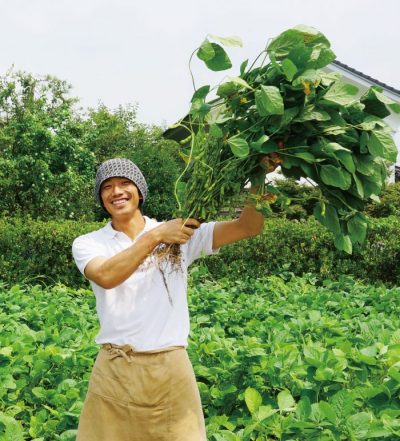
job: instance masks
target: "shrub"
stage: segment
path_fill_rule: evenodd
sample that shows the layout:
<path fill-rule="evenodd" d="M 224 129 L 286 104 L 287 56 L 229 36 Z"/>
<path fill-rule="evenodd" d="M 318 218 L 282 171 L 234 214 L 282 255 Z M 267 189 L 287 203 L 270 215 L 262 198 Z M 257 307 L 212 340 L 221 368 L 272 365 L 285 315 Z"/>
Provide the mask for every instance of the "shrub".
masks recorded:
<path fill-rule="evenodd" d="M 313 210 L 318 192 L 317 188 L 307 185 L 302 185 L 293 179 L 282 179 L 276 181 L 277 188 L 289 196 L 292 202 L 290 206 L 281 207 L 274 204 L 271 205 L 274 215 L 291 219 L 306 219 L 313 214 Z M 391 216 L 393 215 L 400 216 L 400 182 L 387 184 L 380 194 L 380 203 L 372 201 L 366 206 L 366 213 L 371 217 L 378 218 Z"/>
<path fill-rule="evenodd" d="M 273 274 L 292 273 L 296 275 L 301 275 L 305 273 L 315 273 L 322 278 L 331 277 L 335 278 L 342 274 L 352 274 L 360 278 L 376 282 L 395 283 L 400 283 L 400 270 L 398 262 L 400 255 L 400 219 L 396 217 L 391 217 L 384 219 L 372 219 L 368 232 L 367 239 L 363 246 L 354 247 L 353 254 L 350 256 L 336 249 L 333 243 L 333 236 L 313 219 L 301 222 L 289 221 L 285 219 L 273 219 L 266 221 L 264 233 L 260 236 L 236 243 L 222 249 L 219 255 L 209 257 L 205 263 L 210 274 L 216 278 L 224 276 L 238 279 L 248 277 L 257 277 Z"/>
<path fill-rule="evenodd" d="M 400 182 L 389 184 L 382 192 L 380 196 L 381 203 L 371 202 L 367 207 L 367 213 L 372 217 L 386 217 L 394 215 L 400 216 Z"/>
<path fill-rule="evenodd" d="M 81 286 L 86 283 L 74 264 L 71 253 L 71 247 L 73 239 L 78 236 L 99 228 L 102 224 L 73 221 L 65 221 L 61 222 L 53 221 L 46 222 L 12 218 L 0 220 L 0 279 L 9 283 L 30 282 L 36 279 L 40 282 L 49 283 L 61 282 L 73 286 Z"/>
<path fill-rule="evenodd" d="M 279 218 L 267 220 L 263 235 L 222 248 L 219 255 L 209 257 L 202 263 L 208 268 L 208 274 L 215 278 L 226 277 L 233 279 L 290 273 L 301 275 L 305 273 L 314 273 L 321 278 L 334 278 L 342 274 L 352 274 L 363 279 L 388 283 L 400 283 L 400 269 L 398 262 L 400 255 L 400 219 L 396 217 L 389 217 L 384 219 L 372 220 L 366 243 L 361 247 L 355 247 L 352 257 L 334 248 L 332 235 L 312 219 L 306 222 L 297 222 Z M 87 284 L 76 268 L 71 255 L 71 245 L 75 237 L 102 227 L 101 223 L 85 223 L 77 221 L 51 222 L 12 219 L 0 221 L 0 279 L 9 283 L 28 281 L 37 278 L 47 283 L 60 282 L 73 287 L 79 287 Z"/>

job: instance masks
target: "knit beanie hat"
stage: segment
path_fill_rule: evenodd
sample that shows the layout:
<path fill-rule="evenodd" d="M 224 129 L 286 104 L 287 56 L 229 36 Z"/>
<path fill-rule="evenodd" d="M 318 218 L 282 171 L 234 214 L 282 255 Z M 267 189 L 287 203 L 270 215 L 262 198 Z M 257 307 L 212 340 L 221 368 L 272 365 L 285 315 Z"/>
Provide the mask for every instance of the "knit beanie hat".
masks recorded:
<path fill-rule="evenodd" d="M 143 203 L 144 203 L 148 193 L 148 187 L 145 179 L 139 168 L 131 161 L 125 158 L 114 158 L 116 159 L 111 159 L 104 162 L 100 165 L 97 171 L 96 176 L 95 189 L 94 187 L 95 196 L 99 204 L 102 205 L 100 190 L 102 183 L 109 178 L 118 177 L 123 177 L 132 181 L 138 188 L 143 198 Z"/>

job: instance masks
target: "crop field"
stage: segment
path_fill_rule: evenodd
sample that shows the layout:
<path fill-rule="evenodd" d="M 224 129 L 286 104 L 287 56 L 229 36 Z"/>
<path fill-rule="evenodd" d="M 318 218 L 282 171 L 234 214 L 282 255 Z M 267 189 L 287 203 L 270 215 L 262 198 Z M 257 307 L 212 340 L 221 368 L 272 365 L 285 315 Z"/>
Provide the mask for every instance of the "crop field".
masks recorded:
<path fill-rule="evenodd" d="M 202 267 L 192 269 L 189 292 L 192 326 L 189 353 L 194 366 L 202 398 L 209 441 L 270 440 L 400 440 L 400 288 L 373 287 L 349 278 L 319 283 L 311 275 L 300 278 L 287 275 L 237 281 L 206 279 Z M 86 392 L 91 368 L 97 353 L 94 337 L 98 331 L 94 295 L 88 290 L 73 290 L 61 285 L 46 288 L 22 285 L 10 287 L 0 286 L 0 426 L 0 441 L 34 440 L 38 441 L 75 440 L 78 418 Z"/>

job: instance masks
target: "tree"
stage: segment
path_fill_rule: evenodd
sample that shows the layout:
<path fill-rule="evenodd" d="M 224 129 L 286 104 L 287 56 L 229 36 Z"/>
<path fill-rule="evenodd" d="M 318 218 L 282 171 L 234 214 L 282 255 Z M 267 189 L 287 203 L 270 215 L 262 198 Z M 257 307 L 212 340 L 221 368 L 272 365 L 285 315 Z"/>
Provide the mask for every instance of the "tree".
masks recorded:
<path fill-rule="evenodd" d="M 65 82 L 50 76 L 36 78 L 27 73 L 10 71 L 0 79 L 0 184 L 4 197 L 0 201 L 0 214 L 5 215 L 28 216 L 41 219 L 80 218 L 89 218 L 88 213 L 93 205 L 88 193 L 88 178 L 93 175 L 95 167 L 95 158 L 93 154 L 89 154 L 82 143 L 83 125 L 73 109 L 77 99 L 68 97 L 70 86 Z"/>
<path fill-rule="evenodd" d="M 69 97 L 70 87 L 66 82 L 50 76 L 35 77 L 28 73 L 11 71 L 0 78 L 0 186 L 2 193 L 0 204 L 0 216 L 27 216 L 37 219 L 69 219 L 100 220 L 106 215 L 96 204 L 93 191 L 96 167 L 103 161 L 113 157 L 127 157 L 133 160 L 142 170 L 148 182 L 150 192 L 144 208 L 147 215 L 161 219 L 171 218 L 175 208 L 174 183 L 182 168 L 175 143 L 163 140 L 161 128 L 138 123 L 136 117 L 137 105 L 121 106 L 113 111 L 102 104 L 96 109 L 90 109 L 85 113 L 76 109 L 77 99 Z"/>

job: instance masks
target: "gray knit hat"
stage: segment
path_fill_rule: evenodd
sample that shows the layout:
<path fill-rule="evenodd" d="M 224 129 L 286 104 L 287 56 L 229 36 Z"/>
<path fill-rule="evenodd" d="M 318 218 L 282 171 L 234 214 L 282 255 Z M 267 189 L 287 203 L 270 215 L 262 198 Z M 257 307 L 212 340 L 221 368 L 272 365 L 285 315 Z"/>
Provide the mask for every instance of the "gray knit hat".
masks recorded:
<path fill-rule="evenodd" d="M 138 188 L 143 198 L 143 203 L 144 203 L 148 193 L 148 187 L 145 179 L 139 168 L 131 161 L 125 158 L 115 158 L 103 162 L 99 167 L 96 174 L 96 179 L 94 193 L 95 191 L 95 196 L 99 204 L 102 205 L 100 193 L 101 184 L 106 180 L 113 177 L 123 177 L 132 181 Z"/>

